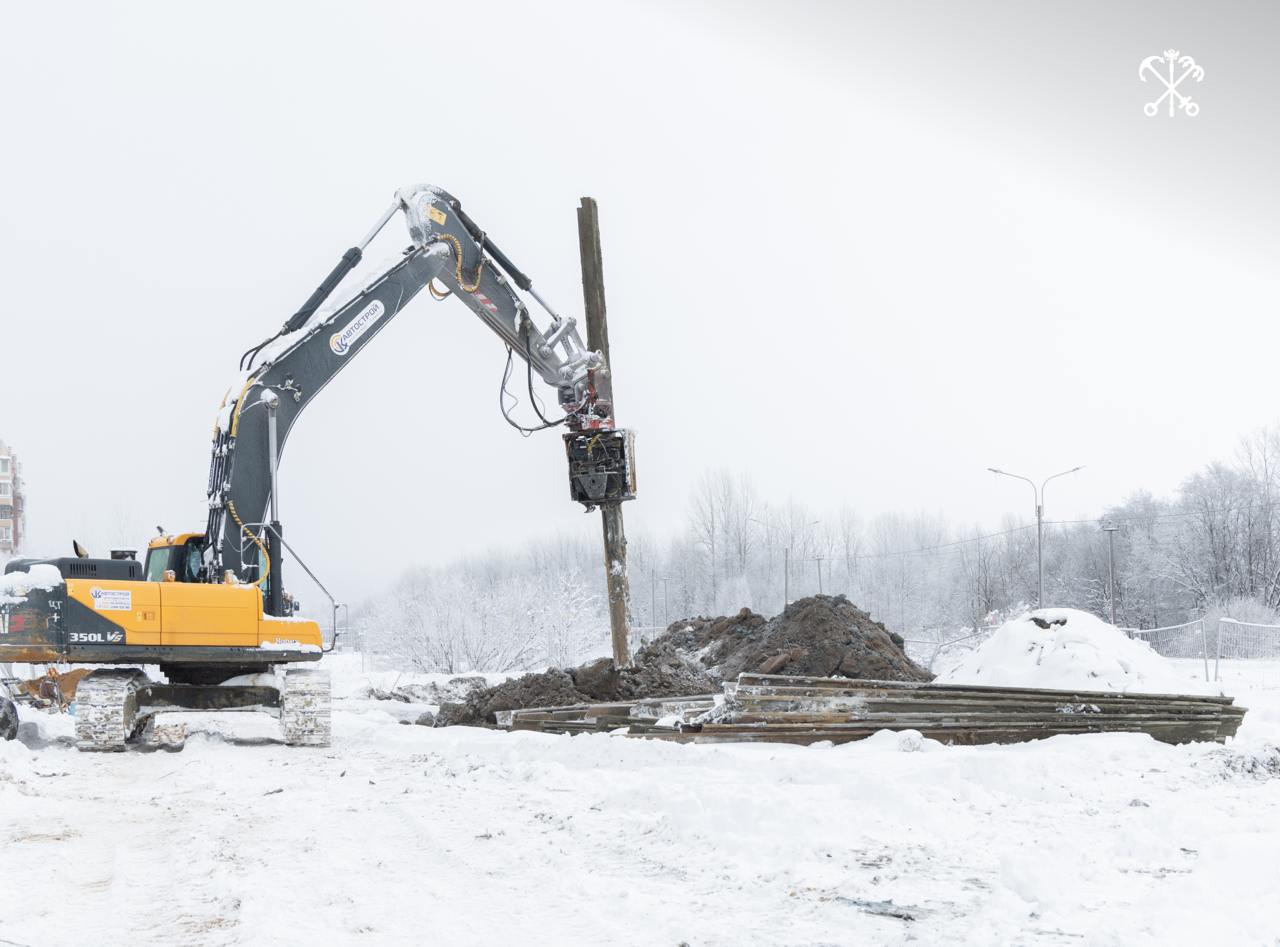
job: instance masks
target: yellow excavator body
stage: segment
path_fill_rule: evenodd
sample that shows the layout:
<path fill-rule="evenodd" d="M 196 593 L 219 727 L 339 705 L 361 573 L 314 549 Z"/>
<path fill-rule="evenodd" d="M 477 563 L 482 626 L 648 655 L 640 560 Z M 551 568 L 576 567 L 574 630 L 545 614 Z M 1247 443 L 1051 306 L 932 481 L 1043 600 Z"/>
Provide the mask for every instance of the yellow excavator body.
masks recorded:
<path fill-rule="evenodd" d="M 174 647 L 190 646 L 262 648 L 298 646 L 300 651 L 323 646 L 319 624 L 311 620 L 277 618 L 263 614 L 262 593 L 255 585 L 222 585 L 168 581 L 143 581 L 67 579 L 67 596 L 119 628 L 124 634 L 123 644 Z M 78 632 L 69 628 L 68 635 L 73 638 Z M 69 639 L 68 644 L 80 643 Z"/>

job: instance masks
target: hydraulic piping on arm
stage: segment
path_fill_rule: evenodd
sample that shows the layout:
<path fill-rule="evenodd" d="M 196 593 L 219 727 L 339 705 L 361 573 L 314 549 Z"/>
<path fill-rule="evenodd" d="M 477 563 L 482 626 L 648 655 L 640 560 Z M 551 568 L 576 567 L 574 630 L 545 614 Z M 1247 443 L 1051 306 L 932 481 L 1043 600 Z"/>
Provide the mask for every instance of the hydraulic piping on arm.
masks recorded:
<path fill-rule="evenodd" d="M 454 296 L 503 341 L 508 353 L 500 406 L 509 423 L 525 432 L 563 425 L 572 499 L 588 508 L 634 498 L 636 490 L 633 433 L 615 428 L 611 405 L 599 397 L 594 379 L 608 368 L 601 353 L 586 349 L 575 318 L 561 315 L 533 288 L 533 282 L 462 209 L 459 200 L 437 187 L 417 185 L 403 188 L 361 241 L 348 250 L 320 285 L 274 335 L 244 353 L 240 362 L 244 375 L 226 399 L 215 428 L 208 488 L 209 516 L 204 574 L 210 582 L 229 575 L 236 581 L 265 583 L 268 613 L 277 615 L 292 611 L 281 584 L 281 545 L 275 472 L 294 421 L 315 395 L 426 286 L 437 300 Z M 399 211 L 404 214 L 411 242 L 397 260 L 375 275 L 343 303 L 321 309 L 363 258 L 365 249 Z M 530 399 L 541 423 L 524 429 L 509 417 L 506 387 L 515 354 L 526 361 Z M 562 417 L 549 418 L 538 408 L 533 389 L 533 374 L 555 390 Z M 517 290 L 528 293 L 550 320 L 541 330 Z M 264 552 L 262 564 L 248 554 L 256 549 Z M 259 534 L 244 524 L 258 523 Z"/>

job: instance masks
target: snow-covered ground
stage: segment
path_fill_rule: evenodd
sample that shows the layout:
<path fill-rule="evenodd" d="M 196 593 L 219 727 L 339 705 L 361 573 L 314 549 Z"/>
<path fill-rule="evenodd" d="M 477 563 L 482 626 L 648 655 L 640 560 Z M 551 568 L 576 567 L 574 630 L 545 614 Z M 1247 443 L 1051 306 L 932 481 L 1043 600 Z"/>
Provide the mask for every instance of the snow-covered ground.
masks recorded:
<path fill-rule="evenodd" d="M 0 745 L 0 945 L 164 944 L 701 945 L 782 944 L 1278 944 L 1280 936 L 1280 690 L 1243 679 L 1275 680 L 1276 668 L 1247 667 L 1226 675 L 1251 711 L 1233 745 L 1164 746 L 1137 734 L 1064 737 L 1009 747 L 945 748 L 888 734 L 850 746 L 683 746 L 605 735 L 557 736 L 401 725 L 424 707 L 369 699 L 357 662 L 336 662 L 335 746 L 323 751 L 284 748 L 269 717 L 185 715 L 192 732 L 182 752 L 81 755 L 70 744 L 71 720 L 24 711 L 21 742 Z"/>

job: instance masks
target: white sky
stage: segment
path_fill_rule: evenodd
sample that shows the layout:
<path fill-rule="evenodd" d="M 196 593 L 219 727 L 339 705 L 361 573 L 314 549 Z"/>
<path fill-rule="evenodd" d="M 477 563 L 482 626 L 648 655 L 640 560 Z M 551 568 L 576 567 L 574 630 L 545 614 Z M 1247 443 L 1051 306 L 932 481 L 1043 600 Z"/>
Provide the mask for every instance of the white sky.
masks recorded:
<path fill-rule="evenodd" d="M 1088 469 L 1049 488 L 1050 516 L 1092 515 L 1139 487 L 1166 493 L 1203 462 L 1230 456 L 1240 435 L 1276 419 L 1277 78 L 1271 66 L 1280 13 L 1265 3 L 428 3 L 29 4 L 9 9 L 0 55 L 5 131 L 0 257 L 6 278 L 0 432 L 25 462 L 33 553 L 65 550 L 71 539 L 141 545 L 153 527 L 202 529 L 210 425 L 241 351 L 277 329 L 404 184 L 423 180 L 449 189 L 560 309 L 581 311 L 575 208 L 583 193 L 600 200 L 619 419 L 638 430 L 642 498 L 627 508 L 629 529 L 666 532 L 680 524 L 695 477 L 708 465 L 751 470 L 764 495 L 825 508 L 848 502 L 864 514 L 921 509 L 987 525 L 1030 504 L 1026 487 L 985 473 L 989 465 L 1040 476 L 1082 463 Z M 352 364 L 294 427 L 282 470 L 282 512 L 291 542 L 343 597 L 358 598 L 401 569 L 558 531 L 599 529 L 570 504 L 558 435 L 520 439 L 496 411 L 504 350 L 462 305 L 419 299 Z M 1141 105 L 1159 93 L 1136 80 L 1139 61 L 1173 44 L 1205 66 L 1198 118 L 1145 118 Z M 402 227 L 370 251 L 374 260 L 404 244 Z"/>

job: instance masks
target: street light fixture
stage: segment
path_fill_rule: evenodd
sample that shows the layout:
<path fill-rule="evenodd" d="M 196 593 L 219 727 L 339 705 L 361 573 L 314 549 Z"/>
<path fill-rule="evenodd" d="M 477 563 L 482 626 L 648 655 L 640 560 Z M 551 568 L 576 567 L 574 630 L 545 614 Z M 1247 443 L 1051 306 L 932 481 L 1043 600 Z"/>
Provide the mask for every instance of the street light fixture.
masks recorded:
<path fill-rule="evenodd" d="M 672 576 L 668 575 L 657 576 L 656 570 L 651 569 L 651 595 L 650 620 L 655 628 L 669 626 L 669 602 L 668 583 Z M 662 582 L 663 590 L 663 612 L 662 625 L 657 625 L 656 588 L 658 582 Z"/>
<path fill-rule="evenodd" d="M 1055 474 L 1045 478 L 1038 488 L 1033 480 L 1025 476 L 1008 472 L 995 468 L 986 468 L 992 473 L 1025 481 L 1032 486 L 1035 502 L 1035 509 L 1037 524 L 1038 595 L 1037 608 L 1044 608 L 1043 530 L 1043 500 L 1045 487 L 1051 480 L 1077 472 L 1085 466 L 1081 465 Z"/>

